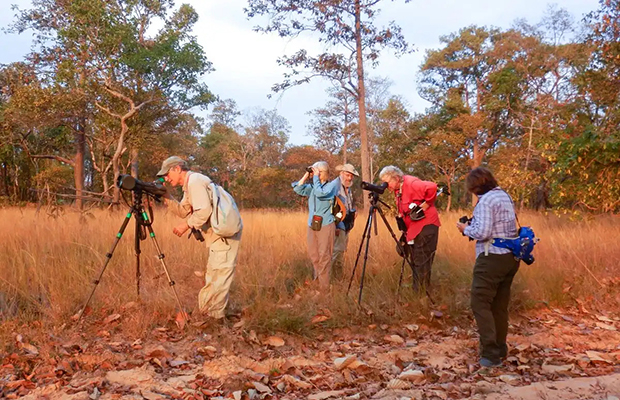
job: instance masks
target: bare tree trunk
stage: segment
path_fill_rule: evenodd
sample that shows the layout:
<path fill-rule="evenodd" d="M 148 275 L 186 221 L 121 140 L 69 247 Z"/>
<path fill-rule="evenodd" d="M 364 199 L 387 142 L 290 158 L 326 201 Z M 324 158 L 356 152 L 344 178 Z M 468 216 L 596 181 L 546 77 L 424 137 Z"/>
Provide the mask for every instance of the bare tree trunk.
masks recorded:
<path fill-rule="evenodd" d="M 366 112 L 364 73 L 363 63 L 362 44 L 361 19 L 361 0 L 355 0 L 355 24 L 356 46 L 356 52 L 358 87 L 358 97 L 359 123 L 361 147 L 361 158 L 362 180 L 369 182 L 371 177 L 370 172 L 367 119 Z M 368 197 L 364 197 L 363 205 L 365 209 L 369 209 L 369 201 Z"/>
<path fill-rule="evenodd" d="M 484 157 L 485 151 L 481 149 L 480 145 L 477 140 L 474 141 L 473 152 L 473 158 L 472 169 L 474 169 L 480 166 L 481 166 L 483 157 Z M 477 204 L 477 198 L 472 192 L 471 197 L 471 201 L 474 206 Z"/>
<path fill-rule="evenodd" d="M 7 164 L 5 163 L 0 163 L 0 196 L 3 195 L 7 195 L 8 197 L 8 181 Z"/>
<path fill-rule="evenodd" d="M 112 89 L 109 80 L 106 83 L 106 91 L 111 94 L 111 95 L 124 101 L 128 104 L 129 110 L 123 115 L 118 114 L 113 112 L 109 109 L 97 103 L 97 107 L 98 107 L 110 115 L 119 119 L 121 126 L 121 131 L 117 143 L 116 149 L 112 159 L 114 192 L 113 193 L 113 200 L 116 204 L 120 199 L 120 189 L 116 184 L 117 181 L 120 174 L 120 158 L 125 149 L 124 142 L 128 133 L 128 128 L 127 121 L 132 117 L 144 106 L 153 100 L 147 100 L 136 106 L 133 100 L 119 92 Z"/>
<path fill-rule="evenodd" d="M 121 117 L 121 133 L 119 138 L 117 144 L 116 150 L 113 156 L 112 162 L 113 168 L 113 181 L 114 183 L 113 200 L 116 204 L 120 199 L 120 188 L 116 184 L 117 181 L 120 174 L 120 158 L 123 152 L 124 148 L 124 140 L 128 131 L 128 127 L 126 121 L 126 116 Z"/>
<path fill-rule="evenodd" d="M 342 131 L 343 139 L 343 144 L 342 148 L 343 156 L 343 164 L 347 164 L 347 151 L 349 135 L 348 131 L 349 119 L 349 104 L 347 96 L 345 92 L 344 103 L 344 116 L 343 133 Z"/>
<path fill-rule="evenodd" d="M 80 118 L 74 134 L 75 144 L 74 176 L 74 182 L 76 190 L 76 206 L 79 210 L 83 210 L 83 203 L 82 199 L 84 184 L 84 163 L 86 147 L 85 128 L 85 118 Z"/>
<path fill-rule="evenodd" d="M 451 179 L 447 179 L 447 188 L 449 195 L 446 197 L 448 197 L 446 209 L 446 212 L 449 212 L 451 208 L 452 198 L 452 188 Z"/>
<path fill-rule="evenodd" d="M 137 148 L 133 148 L 131 151 L 131 174 L 134 178 L 138 178 L 139 168 L 139 164 L 138 157 L 139 153 Z"/>

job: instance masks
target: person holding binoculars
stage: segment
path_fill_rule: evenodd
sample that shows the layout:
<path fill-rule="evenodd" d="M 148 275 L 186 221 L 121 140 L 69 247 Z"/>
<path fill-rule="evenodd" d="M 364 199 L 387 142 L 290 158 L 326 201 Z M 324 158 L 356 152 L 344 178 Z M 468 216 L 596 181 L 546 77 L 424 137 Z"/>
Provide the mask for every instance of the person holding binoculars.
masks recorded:
<path fill-rule="evenodd" d="M 405 252 L 404 257 L 410 257 L 412 267 L 413 283 L 413 289 L 417 291 L 422 289 L 426 289 L 430 286 L 431 270 L 437 247 L 440 222 L 438 213 L 435 207 L 435 202 L 438 187 L 436 183 L 422 180 L 416 177 L 404 174 L 398 167 L 389 165 L 383 168 L 379 175 L 380 179 L 395 196 L 399 219 L 404 222 L 404 226 L 399 222 L 399 227 L 404 232 L 405 238 L 404 248 Z"/>
<path fill-rule="evenodd" d="M 308 254 L 312 262 L 314 271 L 314 280 L 317 281 L 321 290 L 328 290 L 329 288 L 335 232 L 336 228 L 332 209 L 334 198 L 339 192 L 339 180 L 328 181 L 329 173 L 328 163 L 324 161 L 318 161 L 308 168 L 300 180 L 292 183 L 293 190 L 298 194 L 308 198 L 309 215 L 308 219 L 307 240 Z"/>

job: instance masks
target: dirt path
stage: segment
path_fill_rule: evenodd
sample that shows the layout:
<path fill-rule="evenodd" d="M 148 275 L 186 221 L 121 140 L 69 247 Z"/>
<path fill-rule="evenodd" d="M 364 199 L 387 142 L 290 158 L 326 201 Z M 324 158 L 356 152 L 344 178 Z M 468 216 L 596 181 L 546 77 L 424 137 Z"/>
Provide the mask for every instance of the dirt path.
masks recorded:
<path fill-rule="evenodd" d="M 145 343 L 110 333 L 123 319 L 114 317 L 100 323 L 106 327 L 92 334 L 66 331 L 57 335 L 49 334 L 49 341 L 35 345 L 26 337 L 16 334 L 16 352 L 3 356 L 0 368 L 0 397 L 32 399 L 192 399 L 215 398 L 254 399 L 274 398 L 318 400 L 332 398 L 365 399 L 465 399 L 617 399 L 620 395 L 620 322 L 615 317 L 572 311 L 547 310 L 538 314 L 514 319 L 509 340 L 511 350 L 503 368 L 481 369 L 477 366 L 477 339 L 473 329 L 454 326 L 449 318 L 442 316 L 396 326 L 371 326 L 358 329 L 326 330 L 313 340 L 289 335 L 259 335 L 243 326 L 243 320 L 231 327 L 193 327 L 184 333 L 172 328 L 156 328 Z"/>

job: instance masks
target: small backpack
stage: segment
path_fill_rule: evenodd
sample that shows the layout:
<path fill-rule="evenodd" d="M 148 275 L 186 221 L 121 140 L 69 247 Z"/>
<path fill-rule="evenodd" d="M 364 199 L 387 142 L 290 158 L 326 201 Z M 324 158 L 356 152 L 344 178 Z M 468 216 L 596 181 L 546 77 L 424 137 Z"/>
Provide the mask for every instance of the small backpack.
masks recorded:
<path fill-rule="evenodd" d="M 223 188 L 212 182 L 209 185 L 212 196 L 212 213 L 210 219 L 210 223 L 214 233 L 219 236 L 225 238 L 231 237 L 240 232 L 243 226 L 239 210 L 233 197 Z"/>
<path fill-rule="evenodd" d="M 527 226 L 519 227 L 518 233 L 518 237 L 514 238 L 497 238 L 493 239 L 492 244 L 494 246 L 511 250 L 514 256 L 522 260 L 525 264 L 530 265 L 535 261 L 532 252 L 535 245 L 539 240 L 535 235 L 531 227 Z"/>
<path fill-rule="evenodd" d="M 337 195 L 336 195 L 333 200 L 332 209 L 332 214 L 334 217 L 336 225 L 337 224 L 339 223 L 345 218 L 347 210 L 345 205 L 341 198 Z"/>

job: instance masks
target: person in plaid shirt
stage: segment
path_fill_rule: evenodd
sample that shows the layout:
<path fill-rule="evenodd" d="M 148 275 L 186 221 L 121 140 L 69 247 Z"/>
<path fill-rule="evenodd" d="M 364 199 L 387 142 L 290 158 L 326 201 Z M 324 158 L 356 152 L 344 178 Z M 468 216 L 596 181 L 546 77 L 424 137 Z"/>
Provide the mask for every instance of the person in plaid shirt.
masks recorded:
<path fill-rule="evenodd" d="M 478 197 L 478 202 L 474 210 L 473 217 L 469 224 L 458 222 L 456 227 L 465 235 L 476 240 L 476 261 L 474 266 L 471 293 L 471 307 L 475 317 L 480 337 L 480 366 L 491 367 L 501 366 L 501 359 L 507 356 L 508 308 L 512 281 L 519 268 L 519 263 L 510 250 L 491 245 L 493 238 L 508 238 L 517 236 L 517 223 L 513 202 L 509 195 L 501 189 L 490 171 L 482 166 L 471 170 L 466 179 L 467 189 Z"/>

